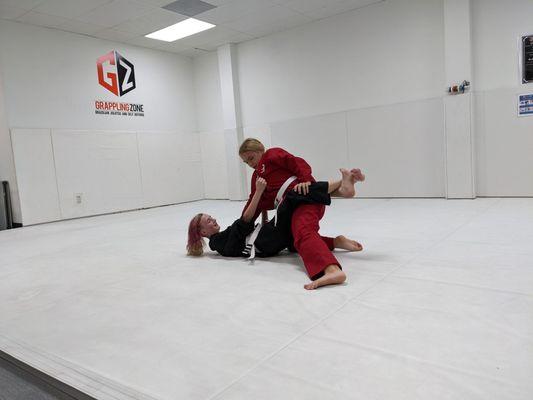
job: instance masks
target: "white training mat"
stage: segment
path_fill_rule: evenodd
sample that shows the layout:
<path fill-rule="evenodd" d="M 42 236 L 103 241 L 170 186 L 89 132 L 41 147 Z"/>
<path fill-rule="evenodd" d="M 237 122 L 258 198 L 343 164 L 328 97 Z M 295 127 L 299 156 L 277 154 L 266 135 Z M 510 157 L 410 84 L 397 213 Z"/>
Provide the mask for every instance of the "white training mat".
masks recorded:
<path fill-rule="evenodd" d="M 419 199 L 361 199 L 335 200 L 322 221 L 323 235 L 344 234 L 362 242 L 366 249 L 360 253 L 335 252 L 348 277 L 346 284 L 309 291 L 302 289 L 308 280 L 298 255 L 285 254 L 266 260 L 225 259 L 210 252 L 202 258 L 186 257 L 184 251 L 188 220 L 199 211 L 215 215 L 223 228 L 239 215 L 243 202 L 203 201 L 140 211 L 60 222 L 0 232 L 0 349 L 101 400 L 113 399 L 262 400 L 342 400 L 347 399 L 420 400 L 529 400 L 533 398 L 533 199 L 489 199 L 469 200 Z"/>

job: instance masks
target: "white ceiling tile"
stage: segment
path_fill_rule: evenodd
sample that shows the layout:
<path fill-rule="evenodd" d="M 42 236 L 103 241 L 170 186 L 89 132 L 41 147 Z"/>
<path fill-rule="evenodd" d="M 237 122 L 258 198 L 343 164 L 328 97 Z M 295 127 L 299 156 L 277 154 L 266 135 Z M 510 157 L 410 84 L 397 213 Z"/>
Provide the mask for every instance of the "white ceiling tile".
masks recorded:
<path fill-rule="evenodd" d="M 235 0 L 202 0 L 212 5 L 219 6 L 224 5 L 230 3 Z"/>
<path fill-rule="evenodd" d="M 237 43 L 255 38 L 253 36 L 224 27 L 218 26 L 211 29 L 180 40 L 184 43 L 192 46 L 193 47 L 199 47 L 203 49 L 212 50 L 226 43 Z"/>
<path fill-rule="evenodd" d="M 261 10 L 256 10 L 248 14 L 237 19 L 224 24 L 227 27 L 242 32 L 249 33 L 258 27 L 265 27 L 272 24 L 276 24 L 278 21 L 292 18 L 296 20 L 304 20 L 306 23 L 309 19 L 294 11 L 281 6 L 271 6 Z"/>
<path fill-rule="evenodd" d="M 173 51 L 176 53 L 182 56 L 184 56 L 191 57 L 191 58 L 203 55 L 210 52 L 211 51 L 207 51 L 199 49 L 193 48 L 189 48 L 191 49 L 188 49 L 180 51 Z"/>
<path fill-rule="evenodd" d="M 291 29 L 304 24 L 308 23 L 312 21 L 312 19 L 300 14 L 298 14 L 285 18 L 281 19 L 281 18 L 264 25 L 258 25 L 247 29 L 247 33 L 256 37 L 260 37 L 279 32 Z"/>
<path fill-rule="evenodd" d="M 330 4 L 326 7 L 304 13 L 309 17 L 315 19 L 320 19 L 350 11 L 368 6 L 372 4 L 380 3 L 386 0 L 342 0 Z"/>
<path fill-rule="evenodd" d="M 47 14 L 59 16 L 67 18 L 73 18 L 83 14 L 105 4 L 110 3 L 111 0 L 48 0 L 33 9 L 35 11 Z"/>
<path fill-rule="evenodd" d="M 148 48 L 155 49 L 159 50 L 161 46 L 161 41 L 144 37 L 145 36 L 140 36 L 132 39 L 126 40 L 126 43 L 142 47 Z"/>
<path fill-rule="evenodd" d="M 136 45 L 176 53 L 187 51 L 190 56 L 201 54 L 203 50 L 213 50 L 226 43 L 237 43 L 285 30 L 319 19 L 349 11 L 386 0 L 205 0 L 218 7 L 200 14 L 195 18 L 216 24 L 215 28 L 172 43 L 156 41 L 144 37 L 144 35 L 188 18 L 161 8 L 173 0 L 0 0 L 0 18 L 17 20 L 25 23 L 49 27 L 119 42 L 125 42 Z"/>
<path fill-rule="evenodd" d="M 10 6 L 15 7 L 26 9 L 26 10 L 30 10 L 40 4 L 44 2 L 46 0 L 0 0 L 0 5 Z"/>
<path fill-rule="evenodd" d="M 292 29 L 305 24 L 311 21 L 311 20 L 304 16 L 300 15 L 276 21 L 266 25 L 260 25 L 249 29 L 248 33 L 255 36 L 257 38 L 284 31 Z"/>
<path fill-rule="evenodd" d="M 218 7 L 199 14 L 194 18 L 218 25 L 230 21 L 238 19 L 243 16 L 255 11 L 270 7 L 273 5 L 266 0 L 234 0 Z"/>
<path fill-rule="evenodd" d="M 130 19 L 135 18 L 147 13 L 155 7 L 145 5 L 129 0 L 113 0 L 112 2 L 99 7 L 93 10 L 83 14 L 75 19 L 85 22 L 92 23 L 97 23 L 107 27 L 112 27 L 117 25 Z"/>
<path fill-rule="evenodd" d="M 182 42 L 179 39 L 178 41 L 172 42 L 160 42 L 163 44 L 157 48 L 159 49 L 171 52 L 177 52 L 189 49 L 191 48 L 191 46 Z"/>
<path fill-rule="evenodd" d="M 116 29 L 125 32 L 132 32 L 144 35 L 158 30 L 187 19 L 188 17 L 163 9 L 157 8 L 139 17 L 128 20 L 114 27 Z"/>
<path fill-rule="evenodd" d="M 67 22 L 59 26 L 58 25 L 58 29 L 64 30 L 70 32 L 82 34 L 87 35 L 93 35 L 97 32 L 102 31 L 105 27 L 80 21 L 74 20 L 68 20 Z"/>
<path fill-rule="evenodd" d="M 151 6 L 160 7 L 162 7 L 175 1 L 176 0 L 134 0 L 137 1 L 139 3 Z"/>
<path fill-rule="evenodd" d="M 30 11 L 18 18 L 17 21 L 34 25 L 54 28 L 60 26 L 68 21 L 66 18 L 55 16 L 39 13 L 32 11 Z"/>
<path fill-rule="evenodd" d="M 92 36 L 103 39 L 119 42 L 124 42 L 133 38 L 137 36 L 136 34 L 128 33 L 119 31 L 112 29 L 104 29 L 92 35 Z"/>
<path fill-rule="evenodd" d="M 0 18 L 8 20 L 12 19 L 16 19 L 20 17 L 24 14 L 28 12 L 28 10 L 18 7 L 5 4 L 0 4 Z"/>
<path fill-rule="evenodd" d="M 283 3 L 283 5 L 293 10 L 300 12 L 306 12 L 316 10 L 324 7 L 330 4 L 338 2 L 340 0 L 288 0 Z"/>

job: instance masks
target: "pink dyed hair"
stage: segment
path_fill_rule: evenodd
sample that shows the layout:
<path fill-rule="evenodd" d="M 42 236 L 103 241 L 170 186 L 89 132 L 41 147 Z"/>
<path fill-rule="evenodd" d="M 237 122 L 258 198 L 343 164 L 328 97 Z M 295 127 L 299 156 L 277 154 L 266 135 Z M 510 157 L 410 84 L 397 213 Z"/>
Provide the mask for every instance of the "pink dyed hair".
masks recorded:
<path fill-rule="evenodd" d="M 203 215 L 201 212 L 191 219 L 188 229 L 188 240 L 186 248 L 188 255 L 197 256 L 201 256 L 203 253 L 204 241 L 201 235 L 200 230 L 200 222 Z"/>

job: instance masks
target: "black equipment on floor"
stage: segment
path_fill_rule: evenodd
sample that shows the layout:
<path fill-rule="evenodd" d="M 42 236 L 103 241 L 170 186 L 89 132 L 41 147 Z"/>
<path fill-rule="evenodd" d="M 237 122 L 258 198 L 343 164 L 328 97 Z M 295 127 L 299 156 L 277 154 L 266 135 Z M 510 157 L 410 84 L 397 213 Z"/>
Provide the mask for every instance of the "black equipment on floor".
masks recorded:
<path fill-rule="evenodd" d="M 0 192 L 0 230 L 10 229 L 13 228 L 13 219 L 11 201 L 9 185 L 8 181 L 2 181 Z"/>

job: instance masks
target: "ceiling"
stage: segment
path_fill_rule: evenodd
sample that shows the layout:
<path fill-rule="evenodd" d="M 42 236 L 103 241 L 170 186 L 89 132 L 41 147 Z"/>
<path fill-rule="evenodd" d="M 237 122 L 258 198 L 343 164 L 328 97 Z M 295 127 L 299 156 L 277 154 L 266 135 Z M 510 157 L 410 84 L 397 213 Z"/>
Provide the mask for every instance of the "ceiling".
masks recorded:
<path fill-rule="evenodd" d="M 144 35 L 181 21 L 189 17 L 161 8 L 175 0 L 0 0 L 0 18 L 33 25 L 43 26 L 93 37 L 191 56 L 195 56 L 213 50 L 226 43 L 238 43 L 296 27 L 314 21 L 385 0 L 202 0 L 217 7 L 193 16 L 195 18 L 215 24 L 215 28 L 169 43 L 147 38 Z"/>

